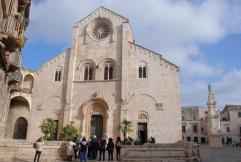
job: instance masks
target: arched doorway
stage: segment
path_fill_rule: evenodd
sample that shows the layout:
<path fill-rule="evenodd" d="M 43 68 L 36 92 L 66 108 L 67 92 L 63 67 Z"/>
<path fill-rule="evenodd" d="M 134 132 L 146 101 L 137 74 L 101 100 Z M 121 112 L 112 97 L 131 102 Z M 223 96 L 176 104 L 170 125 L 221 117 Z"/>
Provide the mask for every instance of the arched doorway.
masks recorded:
<path fill-rule="evenodd" d="M 82 123 L 82 130 L 81 135 L 84 136 L 89 137 L 95 135 L 99 138 L 104 136 L 108 135 L 108 112 L 107 114 L 108 109 L 109 109 L 107 104 L 104 100 L 96 98 L 97 99 L 93 99 L 85 103 L 82 108 Z"/>
<path fill-rule="evenodd" d="M 26 139 L 27 135 L 28 122 L 27 121 L 24 117 L 20 117 L 20 119 L 19 117 L 15 123 L 13 137 L 13 139 Z"/>
<path fill-rule="evenodd" d="M 91 129 L 90 134 L 91 136 L 96 135 L 98 139 L 99 138 L 103 137 L 103 116 L 101 115 L 92 115 L 91 118 Z"/>
<path fill-rule="evenodd" d="M 23 88 L 30 89 L 34 88 L 33 87 L 34 79 L 32 75 L 28 74 L 24 77 Z"/>
<path fill-rule="evenodd" d="M 11 99 L 10 104 L 8 115 L 7 124 L 5 132 L 5 138 L 10 139 L 26 139 L 27 135 L 28 123 L 27 119 L 28 119 L 30 111 L 29 104 L 28 100 L 22 96 L 16 96 Z"/>

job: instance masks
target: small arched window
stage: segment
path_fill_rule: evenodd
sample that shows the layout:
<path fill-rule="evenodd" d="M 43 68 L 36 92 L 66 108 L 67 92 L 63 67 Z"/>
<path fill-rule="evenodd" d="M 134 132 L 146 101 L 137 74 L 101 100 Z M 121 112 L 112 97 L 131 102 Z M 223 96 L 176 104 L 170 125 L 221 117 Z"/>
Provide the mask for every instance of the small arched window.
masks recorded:
<path fill-rule="evenodd" d="M 61 81 L 62 77 L 62 67 L 58 67 L 55 72 L 55 79 L 56 83 L 57 81 Z"/>
<path fill-rule="evenodd" d="M 84 80 L 93 80 L 93 67 L 90 65 L 86 65 L 84 69 Z"/>
<path fill-rule="evenodd" d="M 104 80 L 110 80 L 114 78 L 114 66 L 112 62 L 107 62 L 103 65 L 105 66 L 104 69 Z"/>
<path fill-rule="evenodd" d="M 144 62 L 140 62 L 142 63 L 140 64 L 138 70 L 139 78 L 147 78 L 147 67 L 145 63 Z"/>

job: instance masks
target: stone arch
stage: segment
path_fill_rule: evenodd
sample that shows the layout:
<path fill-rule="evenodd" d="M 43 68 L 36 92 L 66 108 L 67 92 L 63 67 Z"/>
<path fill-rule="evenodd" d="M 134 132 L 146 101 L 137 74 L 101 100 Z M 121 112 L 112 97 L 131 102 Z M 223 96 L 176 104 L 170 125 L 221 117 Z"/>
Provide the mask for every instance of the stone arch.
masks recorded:
<path fill-rule="evenodd" d="M 27 137 L 28 123 L 27 119 L 23 117 L 19 117 L 16 121 L 14 127 L 13 135 L 13 139 L 26 139 Z"/>
<path fill-rule="evenodd" d="M 148 113 L 144 111 L 140 111 L 138 115 L 138 121 L 144 122 L 148 122 L 149 118 L 149 117 Z"/>
<path fill-rule="evenodd" d="M 81 61 L 78 66 L 78 70 L 80 71 L 80 80 L 95 80 L 96 70 L 96 64 L 93 60 L 89 59 L 87 59 L 82 61 Z M 87 68 L 87 72 L 86 70 Z"/>
<path fill-rule="evenodd" d="M 148 66 L 147 62 L 143 61 L 139 61 L 141 62 L 138 62 L 138 67 L 137 65 L 138 71 L 137 69 L 138 74 L 138 77 L 141 78 L 148 78 L 148 73 L 149 69 L 148 71 Z"/>
<path fill-rule="evenodd" d="M 92 132 L 91 128 L 91 124 L 92 116 L 98 115 L 103 117 L 103 129 L 102 136 L 108 136 L 108 122 L 109 114 L 108 116 L 109 107 L 107 103 L 102 99 L 98 98 L 94 98 L 96 99 L 92 99 L 84 103 L 81 107 L 81 120 L 82 126 L 81 135 L 83 136 L 90 137 Z"/>
<path fill-rule="evenodd" d="M 109 70 L 110 66 L 112 69 L 112 79 L 115 79 L 117 75 L 117 68 L 116 61 L 114 59 L 110 58 L 106 58 L 102 60 L 98 63 L 98 65 L 97 66 L 99 70 L 100 79 L 110 80 L 108 78 L 110 77 L 107 77 L 107 79 L 105 79 L 106 67 L 108 68 L 108 73 L 107 75 L 109 76 L 109 71 L 110 69 Z"/>
<path fill-rule="evenodd" d="M 27 122 L 30 114 L 30 105 L 27 99 L 22 96 L 15 96 L 17 97 L 13 97 L 10 102 L 10 107 L 9 107 L 7 123 L 5 134 L 5 138 L 13 138 L 20 139 L 21 136 L 21 139 L 26 139 L 27 137 L 27 128 L 21 130 L 20 128 L 25 125 L 26 126 L 27 124 L 25 123 L 28 123 L 23 121 L 26 120 Z M 19 123 L 20 123 L 20 127 L 18 127 L 18 123 Z M 18 120 L 19 118 L 20 122 L 18 122 Z M 25 128 L 24 126 L 23 128 Z M 24 137 L 26 138 L 23 138 Z"/>
<path fill-rule="evenodd" d="M 57 81 L 61 81 L 62 77 L 63 73 L 62 75 L 63 67 L 61 65 L 57 65 L 56 68 L 54 75 L 54 80 Z"/>
<path fill-rule="evenodd" d="M 113 24 L 108 18 L 102 17 L 98 17 L 96 18 L 89 23 L 85 28 L 87 29 L 85 30 L 90 39 L 94 40 L 95 41 L 100 41 L 104 39 L 108 39 L 109 37 L 109 42 L 112 42 L 113 40 Z M 92 30 L 95 29 L 100 25 L 101 26 L 102 26 L 106 27 L 102 29 L 107 29 L 109 30 L 104 30 L 106 34 L 106 36 L 102 37 L 96 37 L 95 32 L 97 30 Z"/>
<path fill-rule="evenodd" d="M 34 88 L 33 87 L 34 82 L 34 78 L 31 74 L 27 74 L 24 76 L 23 83 L 23 88 L 30 89 Z"/>
<path fill-rule="evenodd" d="M 158 103 L 154 97 L 148 94 L 140 94 L 136 95 L 134 94 L 128 99 L 130 100 L 126 100 L 126 101 L 128 105 L 131 101 L 132 100 L 135 98 L 137 98 L 137 96 L 145 96 L 151 99 L 155 104 L 155 105 L 158 104 Z"/>
<path fill-rule="evenodd" d="M 63 97 L 55 95 L 53 96 L 46 96 L 46 98 L 44 98 L 42 104 L 39 105 L 39 106 L 41 109 L 43 115 L 42 116 L 40 121 L 47 119 L 45 118 L 50 118 L 56 121 L 57 125 L 57 129 L 54 136 L 55 136 L 54 139 L 55 140 L 59 137 L 61 133 L 63 128 L 64 116 L 64 111 L 65 107 L 67 104 L 66 100 Z"/>

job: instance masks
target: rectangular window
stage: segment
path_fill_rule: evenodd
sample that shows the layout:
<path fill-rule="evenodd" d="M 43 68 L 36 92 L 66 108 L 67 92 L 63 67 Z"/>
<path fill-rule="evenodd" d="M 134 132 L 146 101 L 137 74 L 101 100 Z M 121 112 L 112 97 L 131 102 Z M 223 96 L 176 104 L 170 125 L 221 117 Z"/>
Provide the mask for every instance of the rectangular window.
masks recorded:
<path fill-rule="evenodd" d="M 147 74 L 146 67 L 143 67 L 143 78 L 147 78 Z"/>
<path fill-rule="evenodd" d="M 108 80 L 108 67 L 105 67 L 104 72 L 104 80 Z"/>
<path fill-rule="evenodd" d="M 93 69 L 91 68 L 89 68 L 89 80 L 90 80 L 94 79 L 92 78 L 93 74 Z"/>
<path fill-rule="evenodd" d="M 241 118 L 241 112 L 238 112 L 238 117 Z"/>
<path fill-rule="evenodd" d="M 58 81 L 58 71 L 56 71 L 55 74 L 55 81 Z"/>
<path fill-rule="evenodd" d="M 194 137 L 193 143 L 194 142 L 198 143 L 198 137 Z"/>
<path fill-rule="evenodd" d="M 201 132 L 204 132 L 204 128 L 202 126 L 201 128 Z"/>
<path fill-rule="evenodd" d="M 186 128 L 183 124 L 182 129 L 182 133 L 186 133 Z"/>
<path fill-rule="evenodd" d="M 109 79 L 113 79 L 113 67 L 109 67 Z"/>
<path fill-rule="evenodd" d="M 230 127 L 226 127 L 227 132 L 230 132 Z"/>
<path fill-rule="evenodd" d="M 58 80 L 59 81 L 61 81 L 61 77 L 62 71 L 59 71 Z"/>
<path fill-rule="evenodd" d="M 142 78 L 142 67 L 139 67 L 139 78 Z"/>
<path fill-rule="evenodd" d="M 84 80 L 88 80 L 88 68 L 86 66 L 84 73 Z"/>
<path fill-rule="evenodd" d="M 182 121 L 186 120 L 185 119 L 184 115 L 183 117 L 182 115 Z"/>
<path fill-rule="evenodd" d="M 196 121 L 197 119 L 196 115 L 193 115 L 193 121 Z"/>
<path fill-rule="evenodd" d="M 197 133 L 198 131 L 197 125 L 193 125 L 193 133 Z"/>
<path fill-rule="evenodd" d="M 187 141 L 191 141 L 191 137 L 187 137 Z"/>

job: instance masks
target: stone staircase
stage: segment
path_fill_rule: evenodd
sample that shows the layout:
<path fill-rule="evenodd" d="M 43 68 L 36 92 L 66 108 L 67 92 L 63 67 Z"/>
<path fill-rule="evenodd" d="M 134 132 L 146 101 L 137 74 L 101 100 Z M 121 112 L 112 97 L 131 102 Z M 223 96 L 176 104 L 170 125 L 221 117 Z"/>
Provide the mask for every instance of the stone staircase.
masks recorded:
<path fill-rule="evenodd" d="M 131 148 L 128 148 L 123 156 L 122 161 L 127 162 L 178 162 L 198 162 L 202 160 L 200 160 L 199 149 L 199 145 L 192 143 L 181 143 L 177 144 L 147 144 L 140 146 L 135 146 Z"/>
<path fill-rule="evenodd" d="M 35 149 L 33 148 L 33 144 L 34 142 L 23 140 L 15 140 L 9 139 L 11 140 L 3 139 L 5 140 L 0 140 L 0 158 L 3 159 L 18 159 L 32 161 L 35 154 Z M 44 147 L 44 151 L 41 156 L 42 159 L 46 161 L 48 160 L 52 161 L 60 159 L 62 159 L 63 155 L 64 155 L 63 146 L 62 142 L 54 142 L 46 141 Z"/>

